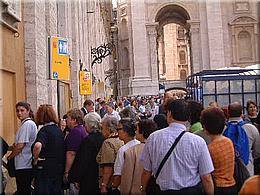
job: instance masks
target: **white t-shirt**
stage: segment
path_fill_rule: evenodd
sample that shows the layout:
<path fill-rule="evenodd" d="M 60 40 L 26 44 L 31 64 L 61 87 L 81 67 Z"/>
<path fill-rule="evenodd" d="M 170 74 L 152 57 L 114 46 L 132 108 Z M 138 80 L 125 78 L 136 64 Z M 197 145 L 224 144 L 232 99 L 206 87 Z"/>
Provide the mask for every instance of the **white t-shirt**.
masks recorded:
<path fill-rule="evenodd" d="M 35 123 L 31 120 L 25 119 L 18 131 L 17 131 L 15 139 L 15 144 L 20 143 L 25 143 L 25 145 L 21 152 L 16 156 L 15 157 L 15 168 L 16 170 L 21 169 L 27 169 L 32 168 L 31 161 L 32 163 L 32 156 L 31 147 L 35 140 L 37 135 L 37 128 Z"/>
<path fill-rule="evenodd" d="M 123 169 L 124 159 L 124 152 L 133 146 L 138 145 L 136 144 L 140 144 L 140 141 L 139 141 L 135 139 L 133 140 L 132 140 L 127 143 L 121 147 L 118 151 L 114 166 L 114 175 L 121 175 L 122 167 Z"/>
<path fill-rule="evenodd" d="M 117 119 L 119 122 L 121 119 L 121 118 L 117 111 L 113 110 L 111 114 L 110 113 L 106 113 L 104 116 L 104 118 L 109 117 L 113 117 Z"/>

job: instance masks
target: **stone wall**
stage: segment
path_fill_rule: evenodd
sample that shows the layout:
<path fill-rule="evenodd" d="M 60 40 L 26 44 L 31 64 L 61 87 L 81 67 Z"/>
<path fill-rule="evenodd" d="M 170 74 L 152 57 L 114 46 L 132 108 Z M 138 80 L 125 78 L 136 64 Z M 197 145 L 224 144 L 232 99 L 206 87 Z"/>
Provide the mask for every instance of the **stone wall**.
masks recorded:
<path fill-rule="evenodd" d="M 81 107 L 85 97 L 79 94 L 79 76 L 80 64 L 82 64 L 84 69 L 92 71 L 95 76 L 97 84 L 95 86 L 99 83 L 105 83 L 104 71 L 109 69 L 109 60 L 105 59 L 102 64 L 96 65 L 92 70 L 90 65 L 92 60 L 90 52 L 91 47 L 96 47 L 104 43 L 109 41 L 104 26 L 105 22 L 102 17 L 100 10 L 100 5 L 98 0 L 86 1 L 73 1 L 67 0 L 61 1 L 51 0 L 43 1 L 38 0 L 34 1 L 25 1 L 24 6 L 25 32 L 25 56 L 26 78 L 26 88 L 27 100 L 31 103 L 34 110 L 41 104 L 46 103 L 54 105 L 57 111 L 60 111 L 60 107 L 64 107 L 63 102 L 69 101 L 63 109 L 63 115 L 65 110 L 71 107 Z M 60 83 L 55 80 L 49 80 L 49 61 L 48 36 L 59 36 L 67 38 L 69 43 L 69 51 L 71 64 L 71 80 Z M 98 90 L 94 87 L 93 94 L 87 97 L 93 99 L 106 96 L 105 90 Z M 66 94 L 59 94 L 58 86 L 62 85 L 68 88 Z"/>

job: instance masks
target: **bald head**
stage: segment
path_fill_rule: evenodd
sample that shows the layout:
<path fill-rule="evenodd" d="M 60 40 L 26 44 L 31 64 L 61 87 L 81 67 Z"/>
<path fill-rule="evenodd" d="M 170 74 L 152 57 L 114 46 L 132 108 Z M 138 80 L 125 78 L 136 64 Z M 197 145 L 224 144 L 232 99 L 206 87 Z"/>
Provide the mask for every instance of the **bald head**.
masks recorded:
<path fill-rule="evenodd" d="M 243 108 L 241 104 L 239 102 L 235 102 L 230 104 L 229 103 L 228 109 L 228 113 L 229 117 L 241 117 Z"/>

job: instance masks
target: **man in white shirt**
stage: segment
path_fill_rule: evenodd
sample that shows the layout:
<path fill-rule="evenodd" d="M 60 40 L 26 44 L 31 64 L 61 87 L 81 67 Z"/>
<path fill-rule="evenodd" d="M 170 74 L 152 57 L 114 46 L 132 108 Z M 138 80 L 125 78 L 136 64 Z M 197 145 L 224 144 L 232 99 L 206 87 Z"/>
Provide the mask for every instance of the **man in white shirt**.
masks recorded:
<path fill-rule="evenodd" d="M 246 166 L 251 176 L 254 175 L 254 158 L 256 154 L 257 150 L 259 153 L 259 148 L 256 146 L 260 144 L 259 142 L 260 140 L 256 138 L 259 137 L 259 133 L 256 127 L 253 125 L 249 123 L 245 123 L 247 124 L 242 125 L 242 127 L 245 131 L 248 137 L 248 141 L 249 147 L 248 145 L 249 151 L 249 161 L 247 165 L 246 163 Z M 238 102 L 233 102 L 235 103 L 231 103 L 228 107 L 228 110 L 229 122 L 236 124 L 243 120 L 242 115 L 243 117 L 243 109 L 242 105 Z"/>
<path fill-rule="evenodd" d="M 107 117 L 113 117 L 117 119 L 119 122 L 121 119 L 121 118 L 119 114 L 114 109 L 114 105 L 111 101 L 111 103 L 106 103 L 106 108 L 107 112 L 104 116 L 104 118 Z"/>
<path fill-rule="evenodd" d="M 180 140 L 164 165 L 156 180 L 156 182 L 160 187 L 162 194 L 183 194 L 188 195 L 199 194 L 203 194 L 201 183 L 203 187 L 206 195 L 214 195 L 214 187 L 211 175 L 211 173 L 214 169 L 212 161 L 205 141 L 200 137 L 187 131 Z M 185 123 L 188 119 L 189 115 L 188 108 L 188 104 L 183 100 L 177 99 L 179 100 L 169 100 L 166 105 L 167 111 L 167 120 L 169 127 L 156 131 L 149 136 L 142 152 L 141 158 L 141 162 L 144 166 L 144 170 L 142 174 L 140 191 L 144 192 L 151 175 L 156 173 L 162 160 L 178 136 L 184 131 L 186 131 Z"/>

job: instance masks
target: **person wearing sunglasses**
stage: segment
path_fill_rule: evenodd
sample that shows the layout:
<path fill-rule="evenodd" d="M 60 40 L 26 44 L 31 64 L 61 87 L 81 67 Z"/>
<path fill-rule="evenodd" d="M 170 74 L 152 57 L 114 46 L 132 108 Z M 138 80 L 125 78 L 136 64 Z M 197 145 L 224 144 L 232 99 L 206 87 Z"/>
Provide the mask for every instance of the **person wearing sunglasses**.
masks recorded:
<path fill-rule="evenodd" d="M 114 166 L 114 174 L 112 182 L 112 190 L 116 189 L 120 186 L 121 180 L 121 174 L 124 163 L 124 155 L 125 151 L 126 151 L 133 146 L 140 144 L 140 141 L 136 140 L 135 137 L 135 130 L 136 130 L 134 121 L 132 119 L 128 118 L 124 118 L 120 120 L 117 128 L 119 139 L 123 141 L 125 143 L 124 144 L 118 151 Z"/>

